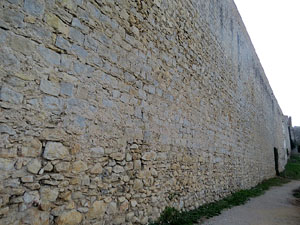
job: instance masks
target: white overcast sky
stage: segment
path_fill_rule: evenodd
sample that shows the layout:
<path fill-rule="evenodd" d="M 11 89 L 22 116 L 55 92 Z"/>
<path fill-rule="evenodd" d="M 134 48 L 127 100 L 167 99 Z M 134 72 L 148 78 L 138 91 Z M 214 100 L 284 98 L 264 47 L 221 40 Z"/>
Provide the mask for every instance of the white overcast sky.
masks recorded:
<path fill-rule="evenodd" d="M 300 52 L 300 0 L 234 0 L 242 17 L 255 48 L 275 95 L 284 114 L 292 117 L 293 126 L 300 126 Z"/>

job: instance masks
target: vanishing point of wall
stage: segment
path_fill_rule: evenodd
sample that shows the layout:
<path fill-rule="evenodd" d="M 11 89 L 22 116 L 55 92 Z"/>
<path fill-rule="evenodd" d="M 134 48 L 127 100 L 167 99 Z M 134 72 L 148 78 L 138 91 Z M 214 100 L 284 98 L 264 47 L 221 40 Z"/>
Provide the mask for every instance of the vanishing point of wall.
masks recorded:
<path fill-rule="evenodd" d="M 238 12 L 232 0 L 56 0 L 1 0 L 0 5 L 0 82 L 0 224 L 70 224 L 144 224 L 158 217 L 164 207 L 171 206 L 181 209 L 191 209 L 205 203 L 217 200 L 235 191 L 253 186 L 264 179 L 275 176 L 274 147 L 279 150 L 279 171 L 285 166 L 290 143 L 288 137 L 287 122 L 275 98 Z"/>

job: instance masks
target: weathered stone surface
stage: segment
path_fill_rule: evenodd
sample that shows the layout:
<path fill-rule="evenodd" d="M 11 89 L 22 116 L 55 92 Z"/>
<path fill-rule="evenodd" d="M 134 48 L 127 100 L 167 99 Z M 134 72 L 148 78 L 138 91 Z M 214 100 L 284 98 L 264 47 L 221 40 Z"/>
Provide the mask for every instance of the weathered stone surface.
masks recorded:
<path fill-rule="evenodd" d="M 102 173 L 103 169 L 100 163 L 97 163 L 91 168 L 90 173 L 95 174 L 97 174 Z"/>
<path fill-rule="evenodd" d="M 30 183 L 34 181 L 33 176 L 24 176 L 26 177 L 22 177 L 21 180 L 23 183 Z"/>
<path fill-rule="evenodd" d="M 43 169 L 45 169 L 43 170 L 49 172 L 53 170 L 53 165 L 50 163 L 52 162 L 48 162 Z M 56 167 L 58 165 L 57 163 Z"/>
<path fill-rule="evenodd" d="M 287 152 L 290 148 L 287 120 L 283 115 L 270 87 L 240 17 L 231 1 L 220 1 L 192 0 L 188 2 L 181 0 L 128 1 L 54 0 L 6 0 L 0 7 L 0 139 L 0 224 L 144 224 L 158 217 L 163 208 L 170 206 L 183 210 L 194 208 L 204 203 L 217 200 L 237 190 L 249 188 L 275 174 L 272 148 L 276 147 L 279 152 L 279 167 L 282 171 L 288 157 Z"/>
<path fill-rule="evenodd" d="M 112 201 L 113 202 L 110 202 L 107 206 L 107 211 L 106 212 L 110 215 L 114 215 L 118 212 L 117 203 Z"/>
<path fill-rule="evenodd" d="M 62 213 L 58 218 L 57 221 L 57 225 L 76 225 L 80 224 L 83 218 L 82 214 L 76 211 L 77 210 L 73 210 L 71 211 Z"/>
<path fill-rule="evenodd" d="M 66 172 L 70 170 L 71 166 L 70 162 L 60 162 L 55 165 L 55 170 L 58 172 Z"/>
<path fill-rule="evenodd" d="M 27 169 L 30 173 L 37 174 L 41 168 L 41 161 L 37 159 L 34 159 L 30 161 L 27 166 Z"/>
<path fill-rule="evenodd" d="M 55 188 L 46 187 L 42 187 L 40 191 L 41 199 L 43 201 L 47 201 L 54 202 L 57 198 L 59 193 L 57 189 Z"/>
<path fill-rule="evenodd" d="M 51 160 L 60 159 L 64 159 L 68 157 L 69 156 L 69 152 L 67 148 L 60 143 L 58 142 L 47 142 L 46 147 L 45 145 L 45 150 L 43 154 L 43 157 L 46 159 Z"/>
<path fill-rule="evenodd" d="M 5 133 L 11 135 L 15 135 L 16 133 L 13 129 L 13 128 L 5 124 L 0 124 L 0 133 Z"/>
<path fill-rule="evenodd" d="M 147 152 L 143 154 L 142 159 L 147 161 L 151 160 L 155 160 L 157 155 L 155 152 L 151 151 L 152 152 Z"/>
<path fill-rule="evenodd" d="M 143 188 L 143 184 L 142 180 L 138 179 L 137 178 L 134 182 L 133 188 L 138 191 L 142 190 Z"/>
<path fill-rule="evenodd" d="M 116 152 L 118 153 L 112 153 L 110 156 L 111 158 L 115 160 L 120 161 L 124 160 L 125 156 L 125 154 L 120 152 Z"/>
<path fill-rule="evenodd" d="M 59 32 L 63 34 L 68 35 L 69 31 L 69 27 L 64 23 L 60 20 L 60 18 L 55 15 L 51 13 L 47 14 L 46 15 L 46 21 L 48 25 L 52 27 Z"/>
<path fill-rule="evenodd" d="M 24 3 L 24 8 L 26 12 L 34 16 L 40 17 L 39 16 L 43 15 L 45 6 L 44 1 L 45 0 L 25 0 Z"/>
<path fill-rule="evenodd" d="M 28 204 L 31 203 L 35 202 L 39 202 L 40 198 L 38 191 L 32 191 L 30 192 L 25 192 L 24 197 L 23 195 L 24 202 Z"/>
<path fill-rule="evenodd" d="M 36 208 L 32 208 L 34 207 L 30 208 L 24 212 L 23 216 L 20 221 L 20 224 L 24 224 L 39 225 L 49 225 L 50 223 L 49 216 L 49 212 L 47 212 L 41 211 Z M 16 221 L 16 219 L 14 216 L 14 221 Z"/>
<path fill-rule="evenodd" d="M 16 104 L 21 104 L 23 100 L 23 95 L 7 87 L 3 86 L 1 87 L 0 88 L 0 100 Z"/>
<path fill-rule="evenodd" d="M 38 49 L 39 52 L 42 57 L 45 61 L 51 65 L 60 65 L 60 55 L 52 50 L 48 49 L 41 45 Z"/>
<path fill-rule="evenodd" d="M 100 157 L 104 155 L 104 149 L 101 147 L 94 147 L 96 148 L 92 148 L 90 149 L 91 157 Z"/>
<path fill-rule="evenodd" d="M 105 202 L 101 201 L 95 201 L 92 205 L 92 206 L 89 210 L 87 214 L 87 218 L 92 219 L 97 219 L 95 218 L 99 219 L 103 217 L 107 208 L 107 204 Z"/>
<path fill-rule="evenodd" d="M 113 167 L 113 172 L 118 173 L 123 173 L 125 171 L 123 167 L 118 165 L 117 165 Z"/>
<path fill-rule="evenodd" d="M 29 137 L 28 139 L 27 137 L 22 146 L 22 155 L 26 157 L 36 157 L 41 156 L 42 152 L 42 144 L 39 140 L 35 138 Z"/>
<path fill-rule="evenodd" d="M 51 141 L 59 141 L 64 140 L 64 139 L 66 136 L 67 135 L 65 131 L 59 128 L 54 128 L 52 129 L 44 129 L 41 133 L 40 138 L 44 140 Z"/>
<path fill-rule="evenodd" d="M 77 161 L 73 163 L 72 170 L 73 173 L 77 173 L 82 172 L 87 170 L 88 168 L 85 162 L 81 161 Z"/>
<path fill-rule="evenodd" d="M 60 93 L 61 95 L 65 95 L 71 97 L 73 96 L 73 91 L 74 85 L 70 83 L 63 82 L 59 85 L 61 85 L 60 88 Z"/>
<path fill-rule="evenodd" d="M 58 96 L 60 92 L 60 88 L 59 88 L 58 84 L 56 84 L 52 82 L 45 79 L 42 79 L 40 85 L 40 87 L 41 91 L 42 91 L 47 94 L 55 96 Z"/>

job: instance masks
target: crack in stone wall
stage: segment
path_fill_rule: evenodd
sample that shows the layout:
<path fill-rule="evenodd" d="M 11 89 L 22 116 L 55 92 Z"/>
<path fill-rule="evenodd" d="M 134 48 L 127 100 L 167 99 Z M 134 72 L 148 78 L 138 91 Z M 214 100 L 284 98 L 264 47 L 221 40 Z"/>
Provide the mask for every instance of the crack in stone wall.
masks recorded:
<path fill-rule="evenodd" d="M 279 152 L 279 168 L 282 172 L 287 159 L 286 149 L 290 149 L 287 118 L 283 116 L 241 19 L 232 0 L 188 0 L 117 0 L 5 0 L 0 3 L 0 224 L 145 224 L 157 218 L 166 205 L 187 210 L 224 197 L 235 191 L 253 186 L 264 179 L 275 176 L 273 148 L 277 148 Z"/>

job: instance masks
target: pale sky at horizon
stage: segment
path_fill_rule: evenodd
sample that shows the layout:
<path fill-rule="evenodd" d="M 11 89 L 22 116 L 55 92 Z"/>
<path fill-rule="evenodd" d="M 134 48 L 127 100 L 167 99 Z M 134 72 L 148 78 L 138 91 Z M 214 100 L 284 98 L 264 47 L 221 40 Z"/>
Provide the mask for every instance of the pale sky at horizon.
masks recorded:
<path fill-rule="evenodd" d="M 300 103 L 298 98 L 300 97 L 300 63 L 299 59 L 300 49 L 300 0 L 234 0 L 238 8 L 257 53 L 273 91 L 276 98 L 284 114 L 292 117 L 293 126 L 300 126 Z"/>

